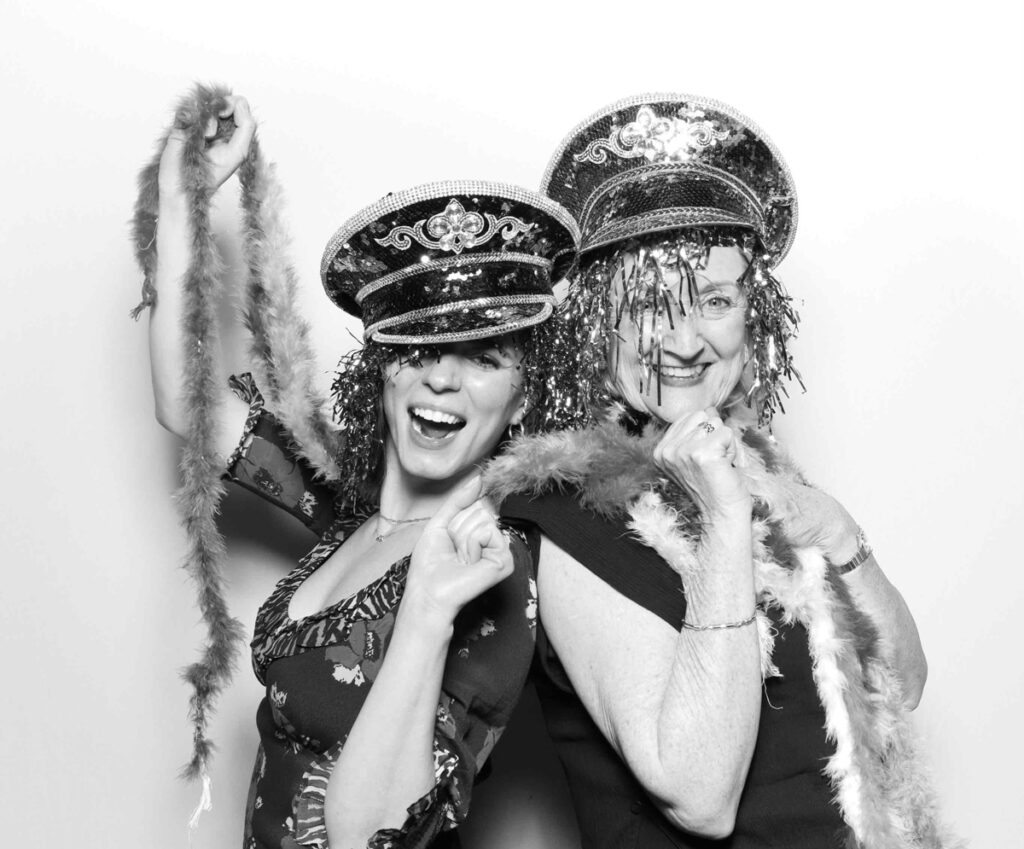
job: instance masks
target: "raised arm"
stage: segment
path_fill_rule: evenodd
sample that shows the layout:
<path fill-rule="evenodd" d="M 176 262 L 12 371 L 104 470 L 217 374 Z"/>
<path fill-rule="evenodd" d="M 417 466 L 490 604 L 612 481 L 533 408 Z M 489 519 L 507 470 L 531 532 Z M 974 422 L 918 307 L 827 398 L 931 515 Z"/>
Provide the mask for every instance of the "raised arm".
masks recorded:
<path fill-rule="evenodd" d="M 664 472 L 686 486 L 700 508 L 706 528 L 697 550 L 696 570 L 658 550 L 683 576 L 687 601 L 685 622 L 701 630 L 685 627 L 677 632 L 661 619 L 614 591 L 583 565 L 546 539 L 542 544 L 538 586 L 544 628 L 589 714 L 665 816 L 681 829 L 713 838 L 730 834 L 756 740 L 760 714 L 761 680 L 758 632 L 753 620 L 755 600 L 751 532 L 751 500 L 732 465 L 734 435 L 715 417 L 710 417 L 710 434 L 702 425 L 708 418 L 698 414 L 671 425 L 654 457 Z"/>
<path fill-rule="evenodd" d="M 168 136 L 160 162 L 158 219 L 156 236 L 157 264 L 155 276 L 156 300 L 150 319 L 150 357 L 156 416 L 162 426 L 181 437 L 186 435 L 188 428 L 188 412 L 183 401 L 186 372 L 186 350 L 191 332 L 185 325 L 185 284 L 192 260 L 197 235 L 193 225 L 188 196 L 182 183 L 185 167 L 195 174 L 196 163 L 183 161 L 186 148 L 183 131 L 175 127 Z M 215 190 L 235 172 L 246 156 L 255 131 L 255 124 L 245 98 L 228 96 L 221 118 L 233 118 L 236 127 L 228 140 L 217 138 L 217 121 L 212 119 L 205 129 L 208 142 L 205 154 L 211 187 Z M 229 391 L 225 378 L 216 382 L 223 387 L 214 407 L 222 419 L 214 430 L 218 435 L 218 451 L 226 457 L 234 446 L 248 412 L 246 406 Z"/>
<path fill-rule="evenodd" d="M 490 752 L 523 685 L 532 655 L 533 641 L 525 610 L 530 567 L 526 545 L 517 541 L 515 557 L 487 505 L 479 500 L 479 477 L 458 488 L 426 527 L 413 555 L 407 583 L 384 660 L 335 765 L 327 788 L 326 823 L 331 848 L 365 847 L 370 839 L 392 846 L 424 846 L 443 828 L 464 815 L 477 769 Z M 476 605 L 482 603 L 487 627 L 467 637 L 455 616 L 464 608 L 476 626 Z M 503 584 L 476 602 L 471 601 L 499 583 Z"/>

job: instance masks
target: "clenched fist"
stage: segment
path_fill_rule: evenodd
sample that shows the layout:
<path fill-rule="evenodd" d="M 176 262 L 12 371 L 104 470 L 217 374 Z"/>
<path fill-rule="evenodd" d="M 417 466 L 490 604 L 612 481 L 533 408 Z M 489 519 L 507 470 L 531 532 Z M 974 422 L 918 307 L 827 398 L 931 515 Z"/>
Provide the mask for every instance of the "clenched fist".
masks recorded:
<path fill-rule="evenodd" d="M 427 524 L 413 550 L 403 603 L 419 605 L 424 612 L 440 617 L 449 624 L 465 604 L 512 574 L 513 562 L 508 540 L 499 527 L 492 507 L 486 499 L 480 498 L 481 480 L 479 475 L 475 475 L 457 487 Z"/>
<path fill-rule="evenodd" d="M 691 414 L 671 424 L 654 450 L 654 461 L 658 468 L 691 495 L 706 521 L 725 519 L 749 519 L 752 507 L 752 499 L 743 478 L 734 465 L 740 450 L 737 434 L 724 424 L 714 407 Z"/>

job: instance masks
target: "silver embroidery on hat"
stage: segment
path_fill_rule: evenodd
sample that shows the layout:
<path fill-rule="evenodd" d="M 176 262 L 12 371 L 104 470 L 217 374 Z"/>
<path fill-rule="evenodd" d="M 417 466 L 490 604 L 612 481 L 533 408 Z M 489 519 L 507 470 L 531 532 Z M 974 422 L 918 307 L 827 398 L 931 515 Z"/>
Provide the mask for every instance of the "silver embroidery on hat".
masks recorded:
<path fill-rule="evenodd" d="M 461 254 L 462 250 L 486 243 L 500 231 L 503 240 L 507 241 L 530 229 L 533 225 L 512 216 L 504 216 L 500 219 L 490 213 L 467 212 L 458 199 L 452 198 L 442 212 L 420 221 L 413 226 L 401 225 L 394 228 L 386 237 L 374 240 L 381 246 L 407 250 L 411 245 L 413 240 L 425 247 Z"/>
<path fill-rule="evenodd" d="M 695 154 L 729 137 L 729 131 L 716 129 L 714 121 L 705 118 L 704 111 L 690 104 L 685 104 L 677 111 L 677 117 L 660 117 L 648 104 L 639 108 L 635 120 L 613 131 L 607 139 L 598 139 L 591 142 L 583 152 L 574 156 L 574 161 L 601 164 L 606 161 L 608 152 L 625 159 L 644 158 L 651 162 L 685 162 Z"/>

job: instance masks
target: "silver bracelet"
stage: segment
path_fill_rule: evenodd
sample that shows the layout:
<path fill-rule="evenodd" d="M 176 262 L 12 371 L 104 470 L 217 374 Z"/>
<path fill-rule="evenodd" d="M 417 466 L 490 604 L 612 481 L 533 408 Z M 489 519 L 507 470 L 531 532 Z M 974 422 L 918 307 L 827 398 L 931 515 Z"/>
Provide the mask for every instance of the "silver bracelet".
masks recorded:
<path fill-rule="evenodd" d="M 683 621 L 681 626 L 685 629 L 696 631 L 704 631 L 730 629 L 743 627 L 752 623 L 756 620 L 757 612 L 756 607 L 754 611 L 748 618 L 741 620 L 727 623 L 709 624 L 694 624 Z"/>
<path fill-rule="evenodd" d="M 858 544 L 858 548 L 853 557 L 845 563 L 837 565 L 833 564 L 829 564 L 833 572 L 839 575 L 845 575 L 852 571 L 864 563 L 872 554 L 872 549 L 867 540 L 863 530 L 859 528 L 857 538 Z"/>

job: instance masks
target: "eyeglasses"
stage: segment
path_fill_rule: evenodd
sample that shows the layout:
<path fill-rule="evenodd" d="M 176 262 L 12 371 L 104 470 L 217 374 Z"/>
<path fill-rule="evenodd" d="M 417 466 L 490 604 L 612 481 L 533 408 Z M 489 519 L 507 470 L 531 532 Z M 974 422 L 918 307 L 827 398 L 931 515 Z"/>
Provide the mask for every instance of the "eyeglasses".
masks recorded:
<path fill-rule="evenodd" d="M 675 323 L 691 319 L 699 321 L 716 321 L 726 317 L 745 307 L 746 299 L 736 286 L 734 291 L 718 287 L 698 293 L 696 297 L 688 299 L 689 303 L 682 302 L 679 297 L 679 293 L 664 287 L 646 287 L 647 291 L 639 297 L 625 311 L 641 323 L 652 321 L 662 323 L 667 322 L 671 328 Z"/>

